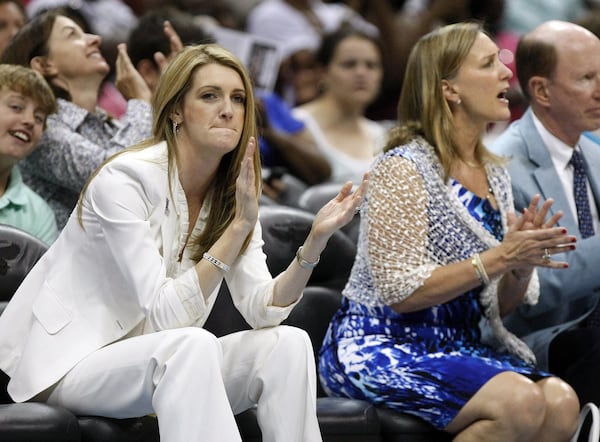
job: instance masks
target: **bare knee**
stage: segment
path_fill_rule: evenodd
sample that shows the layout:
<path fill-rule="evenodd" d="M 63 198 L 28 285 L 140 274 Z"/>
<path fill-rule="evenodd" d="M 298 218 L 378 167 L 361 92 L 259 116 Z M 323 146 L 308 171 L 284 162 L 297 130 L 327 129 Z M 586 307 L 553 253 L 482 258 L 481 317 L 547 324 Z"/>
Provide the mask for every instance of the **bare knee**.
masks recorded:
<path fill-rule="evenodd" d="M 546 403 L 546 413 L 543 431 L 556 437 L 556 440 L 568 440 L 576 429 L 580 406 L 578 398 L 575 392 L 567 383 L 556 377 L 550 377 L 542 380 L 537 383 L 544 395 Z"/>
<path fill-rule="evenodd" d="M 546 411 L 546 401 L 542 390 L 536 384 L 525 377 L 516 373 L 512 373 L 514 379 L 512 381 L 512 387 L 507 388 L 506 394 L 499 397 L 497 406 L 500 419 L 516 436 L 523 435 L 527 435 L 531 436 L 535 435 L 543 424 Z"/>
<path fill-rule="evenodd" d="M 503 372 L 490 379 L 463 408 L 455 420 L 448 426 L 447 430 L 454 433 L 458 433 L 472 426 L 477 428 L 483 433 L 492 432 L 502 436 L 502 440 L 532 440 L 542 427 L 546 410 L 546 402 L 542 389 L 529 379 L 517 373 L 511 372 Z"/>

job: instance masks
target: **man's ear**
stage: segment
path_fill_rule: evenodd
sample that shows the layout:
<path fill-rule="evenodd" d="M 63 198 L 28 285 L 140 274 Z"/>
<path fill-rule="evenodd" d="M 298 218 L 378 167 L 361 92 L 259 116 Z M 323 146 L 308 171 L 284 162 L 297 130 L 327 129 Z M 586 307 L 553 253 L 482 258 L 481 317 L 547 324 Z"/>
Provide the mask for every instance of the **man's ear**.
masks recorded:
<path fill-rule="evenodd" d="M 528 84 L 529 94 L 532 101 L 534 101 L 542 105 L 549 105 L 550 95 L 548 85 L 549 81 L 547 78 L 539 76 L 533 76 L 529 79 Z"/>
<path fill-rule="evenodd" d="M 45 77 L 51 77 L 56 73 L 54 68 L 52 64 L 48 62 L 47 57 L 41 56 L 35 56 L 30 62 L 30 67 L 40 73 Z"/>

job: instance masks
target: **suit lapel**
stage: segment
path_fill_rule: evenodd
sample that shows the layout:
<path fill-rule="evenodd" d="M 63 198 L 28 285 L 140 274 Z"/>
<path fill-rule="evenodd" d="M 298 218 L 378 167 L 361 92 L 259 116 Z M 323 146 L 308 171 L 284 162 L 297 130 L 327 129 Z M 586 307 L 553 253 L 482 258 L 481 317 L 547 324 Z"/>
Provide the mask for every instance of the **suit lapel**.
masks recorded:
<path fill-rule="evenodd" d="M 562 210 L 564 214 L 559 223 L 570 231 L 578 231 L 578 226 L 575 218 L 571 212 L 567 197 L 551 158 L 545 145 L 534 124 L 531 109 L 529 109 L 523 118 L 523 124 L 521 124 L 521 130 L 526 144 L 528 159 L 536 166 L 532 173 L 534 180 L 538 187 L 538 191 L 544 200 L 550 198 L 554 199 L 554 203 L 549 213 L 553 214 L 559 210 Z"/>
<path fill-rule="evenodd" d="M 585 136 L 583 136 L 580 141 L 580 147 L 583 154 L 587 176 L 591 186 L 595 203 L 597 208 L 600 208 L 600 145 L 591 139 Z"/>

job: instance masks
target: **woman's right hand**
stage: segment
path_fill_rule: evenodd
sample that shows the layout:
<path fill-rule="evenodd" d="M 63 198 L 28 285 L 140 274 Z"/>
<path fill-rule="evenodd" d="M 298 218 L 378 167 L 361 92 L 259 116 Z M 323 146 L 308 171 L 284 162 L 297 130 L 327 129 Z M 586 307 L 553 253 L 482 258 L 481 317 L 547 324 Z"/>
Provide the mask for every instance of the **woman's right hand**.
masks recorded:
<path fill-rule="evenodd" d="M 524 209 L 522 214 L 518 219 L 514 213 L 509 214 L 508 220 L 509 230 L 499 248 L 501 256 L 506 263 L 509 270 L 529 271 L 535 266 L 554 268 L 568 268 L 567 262 L 551 260 L 551 255 L 571 251 L 575 249 L 576 236 L 568 235 L 565 227 L 555 227 L 563 214 L 560 210 L 547 220 L 545 220 L 553 203 L 552 199 L 546 200 L 538 211 L 539 195 L 535 195 L 528 208 Z"/>
<path fill-rule="evenodd" d="M 236 205 L 234 221 L 233 222 L 239 225 L 248 232 L 255 226 L 258 216 L 258 196 L 256 190 L 254 164 L 254 154 L 257 147 L 255 138 L 251 137 L 247 145 L 245 155 L 241 165 L 240 172 L 236 181 Z"/>

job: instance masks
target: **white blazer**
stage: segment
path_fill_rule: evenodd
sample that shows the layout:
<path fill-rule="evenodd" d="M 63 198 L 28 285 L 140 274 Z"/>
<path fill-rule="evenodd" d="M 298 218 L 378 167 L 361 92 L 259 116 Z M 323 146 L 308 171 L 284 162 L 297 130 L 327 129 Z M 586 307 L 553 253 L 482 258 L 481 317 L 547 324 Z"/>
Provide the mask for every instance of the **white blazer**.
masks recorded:
<path fill-rule="evenodd" d="M 166 143 L 160 143 L 147 149 L 125 153 L 108 163 L 92 181 L 86 192 L 83 208 L 83 228 L 79 225 L 75 210 L 60 236 L 31 271 L 16 293 L 0 318 L 0 366 L 11 378 L 8 388 L 9 393 L 16 402 L 28 400 L 54 384 L 87 355 L 102 347 L 125 337 L 185 326 L 203 326 L 215 301 L 219 286 L 204 300 L 193 264 L 187 251 L 179 260 L 188 229 L 188 213 L 186 200 L 175 169 L 169 186 Z M 225 278 L 235 304 L 249 324 L 255 328 L 276 325 L 285 319 L 295 304 L 284 308 L 271 306 L 274 281 L 266 266 L 260 224 L 256 224 L 249 248 L 232 265 Z M 203 229 L 209 209 L 205 203 L 194 229 L 196 233 Z"/>

